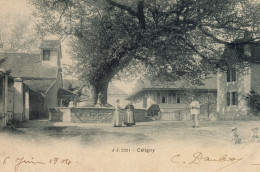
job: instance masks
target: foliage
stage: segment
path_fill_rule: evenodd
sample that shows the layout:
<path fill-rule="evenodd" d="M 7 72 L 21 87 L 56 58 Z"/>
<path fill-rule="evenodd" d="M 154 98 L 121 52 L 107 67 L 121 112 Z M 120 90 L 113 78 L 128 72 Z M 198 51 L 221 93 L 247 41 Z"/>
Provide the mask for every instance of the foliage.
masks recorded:
<path fill-rule="evenodd" d="M 247 106 L 251 108 L 255 111 L 260 112 L 260 94 L 256 92 L 253 90 L 251 90 L 249 94 L 245 95 L 244 99 L 246 102 Z"/>
<path fill-rule="evenodd" d="M 2 40 L 3 44 L 3 47 L 2 47 L 4 51 L 21 52 L 33 52 L 39 49 L 39 46 L 40 38 L 37 32 L 34 28 L 33 18 L 31 16 L 19 15 L 14 16 L 5 16 L 0 25 L 0 45 Z"/>
<path fill-rule="evenodd" d="M 85 80 L 94 88 L 92 93 L 96 95 L 101 91 L 105 97 L 107 84 L 115 76 L 119 77 L 124 75 L 119 74 L 130 74 L 143 71 L 146 77 L 152 80 L 156 79 L 162 81 L 173 81 L 185 75 L 189 79 L 200 78 L 202 73 L 207 74 L 209 70 L 213 70 L 217 66 L 222 66 L 227 64 L 219 60 L 225 45 L 232 46 L 234 38 L 241 37 L 246 30 L 255 31 L 259 31 L 258 26 L 259 10 L 260 5 L 258 1 L 238 0 L 156 0 L 69 0 L 31 0 L 31 2 L 36 8 L 35 14 L 39 22 L 37 26 L 38 30 L 42 33 L 46 33 L 59 34 L 63 37 L 68 37 L 70 41 L 71 51 L 70 51 L 75 63 L 74 72 L 81 79 Z M 241 61 L 234 58 L 229 64 L 235 64 Z M 246 40 L 238 43 L 243 44 L 254 40 Z"/>

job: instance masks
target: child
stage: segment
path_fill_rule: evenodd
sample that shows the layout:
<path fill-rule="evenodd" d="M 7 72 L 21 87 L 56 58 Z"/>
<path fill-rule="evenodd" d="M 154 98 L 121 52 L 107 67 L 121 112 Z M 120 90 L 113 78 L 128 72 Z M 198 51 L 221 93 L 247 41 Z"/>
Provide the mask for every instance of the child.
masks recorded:
<path fill-rule="evenodd" d="M 253 129 L 252 127 L 252 132 L 249 139 L 249 142 L 259 142 L 259 138 L 257 133 L 258 131 L 258 127 L 254 127 Z"/>
<path fill-rule="evenodd" d="M 241 138 L 238 136 L 237 132 L 237 128 L 235 126 L 233 129 L 232 127 L 232 132 L 230 136 L 229 141 L 235 144 L 240 144 L 241 142 Z"/>

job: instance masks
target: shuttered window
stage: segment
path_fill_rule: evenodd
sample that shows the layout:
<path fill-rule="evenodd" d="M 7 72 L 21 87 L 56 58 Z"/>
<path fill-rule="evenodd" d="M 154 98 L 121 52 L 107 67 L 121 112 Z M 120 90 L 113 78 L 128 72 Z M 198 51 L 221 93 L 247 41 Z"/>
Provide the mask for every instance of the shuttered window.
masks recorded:
<path fill-rule="evenodd" d="M 228 69 L 227 72 L 227 82 L 230 82 L 230 77 L 231 79 L 230 73 L 230 69 Z"/>
<path fill-rule="evenodd" d="M 238 96 L 237 92 L 232 92 L 232 105 L 238 105 Z"/>
<path fill-rule="evenodd" d="M 50 61 L 50 50 L 43 50 L 43 61 Z"/>
<path fill-rule="evenodd" d="M 237 81 L 237 75 L 236 68 L 230 68 L 228 69 L 227 70 L 227 82 L 233 82 Z"/>
<path fill-rule="evenodd" d="M 233 82 L 236 81 L 236 69 L 234 68 L 232 68 L 231 71 L 232 80 Z"/>
<path fill-rule="evenodd" d="M 238 93 L 236 92 L 227 92 L 227 106 L 234 105 L 238 105 Z"/>

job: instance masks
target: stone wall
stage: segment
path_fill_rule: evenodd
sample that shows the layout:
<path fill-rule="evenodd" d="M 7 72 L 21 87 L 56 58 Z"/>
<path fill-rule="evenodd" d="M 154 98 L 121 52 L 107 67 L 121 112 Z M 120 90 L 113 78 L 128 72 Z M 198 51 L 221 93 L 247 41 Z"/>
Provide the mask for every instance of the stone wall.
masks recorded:
<path fill-rule="evenodd" d="M 79 108 L 71 108 L 71 122 L 80 123 L 112 123 L 112 119 L 114 111 L 114 108 L 108 108 L 86 107 L 83 107 Z M 69 122 L 69 119 L 65 119 L 67 118 L 63 119 L 67 122 Z M 66 117 L 68 115 L 67 113 Z"/>
<path fill-rule="evenodd" d="M 116 110 L 112 107 L 113 108 L 103 107 L 76 107 L 72 108 L 66 107 L 58 107 L 56 108 L 50 108 L 49 120 L 51 121 L 62 122 L 85 123 L 112 123 L 114 110 Z M 141 122 L 151 120 L 144 114 L 146 114 L 146 110 L 144 109 L 135 109 L 135 118 L 136 122 Z M 123 110 L 123 116 L 127 113 Z"/>
<path fill-rule="evenodd" d="M 146 116 L 146 109 L 136 109 L 134 110 L 135 120 L 137 122 L 142 122 L 151 121 L 151 119 L 150 118 Z"/>

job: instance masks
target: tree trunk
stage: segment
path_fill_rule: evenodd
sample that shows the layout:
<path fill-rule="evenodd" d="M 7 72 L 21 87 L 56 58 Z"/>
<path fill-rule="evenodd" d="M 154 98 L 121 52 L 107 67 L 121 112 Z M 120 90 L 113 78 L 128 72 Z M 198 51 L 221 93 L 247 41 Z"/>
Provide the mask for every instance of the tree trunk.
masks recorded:
<path fill-rule="evenodd" d="M 99 85 L 99 93 L 98 100 L 99 98 L 98 102 L 103 106 L 106 106 L 108 104 L 107 101 L 107 94 L 108 86 L 109 82 L 107 81 L 103 81 L 103 83 Z"/>
<path fill-rule="evenodd" d="M 89 89 L 90 93 L 89 104 L 92 105 L 96 105 L 97 104 L 98 96 L 98 85 L 94 84 L 90 84 Z"/>

